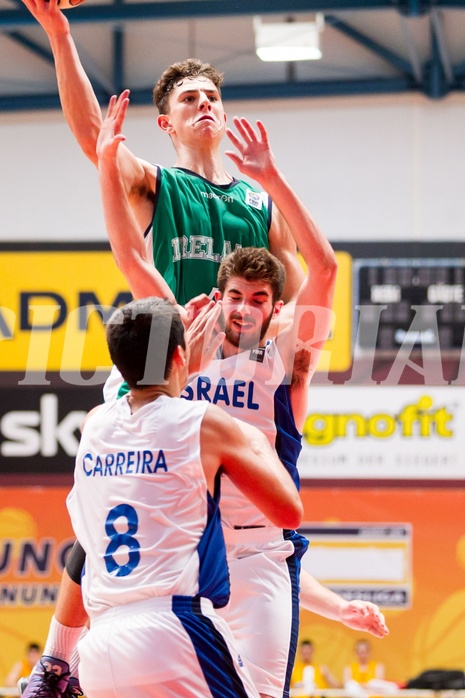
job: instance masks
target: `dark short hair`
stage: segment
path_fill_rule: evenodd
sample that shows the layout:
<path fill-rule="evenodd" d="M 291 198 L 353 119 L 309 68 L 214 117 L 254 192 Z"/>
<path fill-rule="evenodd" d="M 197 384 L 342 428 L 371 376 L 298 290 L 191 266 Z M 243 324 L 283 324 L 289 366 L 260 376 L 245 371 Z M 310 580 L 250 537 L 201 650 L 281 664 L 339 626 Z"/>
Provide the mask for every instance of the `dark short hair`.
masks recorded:
<path fill-rule="evenodd" d="M 177 346 L 185 347 L 184 327 L 176 307 L 166 299 L 150 297 L 131 302 L 114 312 L 107 325 L 106 336 L 111 359 L 120 372 L 130 388 L 144 387 L 161 384 L 168 378 L 171 371 L 173 355 Z"/>
<path fill-rule="evenodd" d="M 34 642 L 30 642 L 27 646 L 27 652 L 31 651 L 35 651 L 39 652 L 41 651 L 41 647 L 38 643 Z"/>
<path fill-rule="evenodd" d="M 219 291 L 223 294 L 228 281 L 233 277 L 238 277 L 243 278 L 248 281 L 259 281 L 270 284 L 272 292 L 272 298 L 274 303 L 281 299 L 284 287 L 285 279 L 285 270 L 284 266 L 277 258 L 264 248 L 245 247 L 243 248 L 238 248 L 227 256 L 222 262 L 219 269 L 217 277 L 217 283 Z"/>
<path fill-rule="evenodd" d="M 215 67 L 208 63 L 203 62 L 198 59 L 190 58 L 186 60 L 172 64 L 162 73 L 153 90 L 153 102 L 157 107 L 160 114 L 164 114 L 168 113 L 168 107 L 169 95 L 175 86 L 181 84 L 184 79 L 202 77 L 211 80 L 221 95 L 221 86 L 223 82 L 223 73 L 220 73 Z"/>

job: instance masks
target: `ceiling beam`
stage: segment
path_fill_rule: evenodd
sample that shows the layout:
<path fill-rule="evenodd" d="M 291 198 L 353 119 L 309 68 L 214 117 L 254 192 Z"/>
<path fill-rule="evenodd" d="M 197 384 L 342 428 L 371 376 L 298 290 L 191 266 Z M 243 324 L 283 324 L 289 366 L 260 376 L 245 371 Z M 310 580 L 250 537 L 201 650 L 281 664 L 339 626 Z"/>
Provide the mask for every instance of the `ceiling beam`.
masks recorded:
<path fill-rule="evenodd" d="M 241 101 L 273 99 L 316 97 L 360 95 L 365 94 L 391 94 L 408 92 L 417 89 L 412 81 L 406 78 L 396 78 L 392 79 L 377 79 L 314 81 L 286 83 L 270 83 L 229 85 L 222 88 L 222 95 L 225 102 L 233 100 Z M 34 95 L 0 95 L 0 111 L 19 111 L 61 109 L 58 94 L 38 94 Z M 152 87 L 145 89 L 131 89 L 131 105 L 152 105 Z M 108 95 L 106 91 L 96 90 L 97 98 L 102 106 L 106 106 L 108 101 Z"/>
<path fill-rule="evenodd" d="M 325 22 L 341 33 L 354 41 L 369 51 L 373 53 L 385 61 L 393 67 L 408 76 L 413 78 L 413 73 L 410 63 L 392 51 L 355 28 L 346 22 L 333 15 L 325 15 Z"/>
<path fill-rule="evenodd" d="M 140 21 L 146 19 L 166 20 L 226 16 L 264 15 L 282 13 L 327 11 L 393 9 L 392 0 L 225 0 L 175 0 L 171 2 L 136 2 L 127 4 L 119 3 L 100 5 L 82 5 L 70 11 L 69 16 L 72 23 L 95 23 L 115 21 L 120 22 Z M 22 7 L 17 9 L 0 10 L 0 27 L 13 29 L 36 24 L 36 21 L 26 8 Z M 465 8 L 465 0 L 453 0 L 461 3 Z M 437 0 L 438 6 L 444 0 Z"/>

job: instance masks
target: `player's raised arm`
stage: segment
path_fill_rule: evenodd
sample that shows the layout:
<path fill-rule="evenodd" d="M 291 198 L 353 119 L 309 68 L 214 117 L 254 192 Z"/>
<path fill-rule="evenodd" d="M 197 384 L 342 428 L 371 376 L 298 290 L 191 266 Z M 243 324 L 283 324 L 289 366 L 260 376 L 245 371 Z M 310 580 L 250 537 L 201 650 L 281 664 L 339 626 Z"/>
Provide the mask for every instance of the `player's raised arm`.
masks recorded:
<path fill-rule="evenodd" d="M 261 121 L 257 121 L 255 129 L 246 119 L 234 117 L 234 124 L 239 135 L 228 129 L 227 134 L 237 151 L 227 151 L 227 155 L 233 160 L 241 172 L 255 178 L 272 198 L 284 220 L 307 266 L 307 271 L 298 291 L 295 301 L 295 321 L 291 328 L 282 332 L 278 340 L 280 352 L 288 365 L 293 367 L 292 380 L 299 390 L 292 390 L 293 410 L 297 425 L 302 423 L 306 410 L 306 392 L 308 383 L 315 369 L 320 352 L 329 334 L 331 321 L 331 312 L 337 269 L 337 263 L 332 247 L 320 230 L 310 213 L 277 166 L 269 143 L 267 131 Z"/>
<path fill-rule="evenodd" d="M 272 216 L 269 234 L 269 249 L 284 265 L 286 272 L 286 282 L 283 295 L 283 299 L 285 303 L 295 299 L 303 279 L 303 272 L 297 256 L 296 241 L 291 233 L 283 211 L 275 193 L 268 189 L 265 179 L 266 173 L 275 167 L 274 158 L 267 138 L 263 140 L 256 137 L 254 132 L 247 120 L 234 117 L 234 123 L 242 139 L 237 137 L 231 129 L 227 129 L 227 134 L 237 151 L 227 151 L 227 155 L 234 161 L 240 172 L 255 179 L 267 192 L 273 200 Z"/>
<path fill-rule="evenodd" d="M 98 137 L 96 149 L 100 189 L 106 227 L 115 261 L 125 277 L 135 299 L 151 296 L 165 297 L 175 304 L 175 297 L 165 280 L 155 268 L 149 256 L 146 245 L 133 212 L 130 206 L 122 174 L 121 153 L 122 145 L 125 139 L 122 129 L 129 101 L 128 91 L 124 91 L 119 97 L 113 96 L 110 100 L 109 107 Z"/>
<path fill-rule="evenodd" d="M 303 508 L 300 496 L 290 476 L 262 433 L 251 425 L 240 423 L 215 405 L 210 405 L 202 422 L 201 439 L 201 456 L 210 490 L 213 491 L 213 481 L 220 463 L 225 473 L 247 498 L 255 504 L 276 527 L 289 529 L 295 529 L 301 524 Z"/>
<path fill-rule="evenodd" d="M 71 34 L 69 21 L 65 13 L 59 9 L 58 0 L 23 0 L 25 5 L 42 27 L 47 35 L 54 58 L 59 95 L 65 118 L 83 153 L 97 166 L 96 145 L 103 119 L 101 109 L 91 83 L 82 65 L 75 43 Z M 130 188 L 132 181 L 143 181 L 146 177 L 145 164 L 133 155 L 129 150 L 125 148 L 124 159 L 124 176 Z"/>

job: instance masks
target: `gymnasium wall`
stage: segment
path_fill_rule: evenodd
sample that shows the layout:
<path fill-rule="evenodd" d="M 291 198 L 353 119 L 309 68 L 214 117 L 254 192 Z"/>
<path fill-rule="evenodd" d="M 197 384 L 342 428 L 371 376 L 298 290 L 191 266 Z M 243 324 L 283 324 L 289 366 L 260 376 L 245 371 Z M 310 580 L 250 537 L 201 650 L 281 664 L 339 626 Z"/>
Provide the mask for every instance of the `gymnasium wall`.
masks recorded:
<path fill-rule="evenodd" d="M 462 240 L 465 202 L 462 192 L 465 177 L 465 140 L 462 133 L 465 116 L 465 98 L 459 94 L 436 103 L 415 95 L 392 96 L 229 103 L 225 106 L 230 117 L 236 114 L 262 119 L 268 128 L 277 161 L 331 240 Z M 0 114 L 1 173 L 0 241 L 30 240 L 90 241 L 105 239 L 95 170 L 81 154 L 59 112 L 20 114 Z M 158 130 L 154 107 L 132 107 L 129 113 L 125 130 L 131 150 L 149 161 L 168 165 L 174 163 L 174 153 L 168 138 Z"/>

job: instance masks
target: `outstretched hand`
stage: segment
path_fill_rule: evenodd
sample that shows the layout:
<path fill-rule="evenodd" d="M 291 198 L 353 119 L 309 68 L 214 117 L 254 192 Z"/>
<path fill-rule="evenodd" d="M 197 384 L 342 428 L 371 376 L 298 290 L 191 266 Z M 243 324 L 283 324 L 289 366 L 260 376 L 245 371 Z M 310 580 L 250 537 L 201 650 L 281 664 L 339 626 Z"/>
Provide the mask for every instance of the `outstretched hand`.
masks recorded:
<path fill-rule="evenodd" d="M 69 29 L 69 22 L 65 13 L 59 9 L 58 0 L 22 0 L 25 5 L 30 12 L 39 23 L 47 34 L 49 36 L 66 33 Z"/>
<path fill-rule="evenodd" d="M 358 631 L 362 631 L 370 633 L 375 636 L 381 638 L 385 636 L 389 633 L 384 617 L 378 606 L 370 602 L 358 600 L 354 600 L 347 603 L 342 611 L 340 620 L 345 625 L 350 628 Z"/>
<path fill-rule="evenodd" d="M 230 128 L 226 129 L 227 136 L 236 149 L 236 151 L 226 151 L 226 155 L 233 161 L 241 173 L 252 178 L 261 183 L 264 183 L 268 177 L 273 176 L 277 171 L 273 154 L 268 139 L 268 134 L 262 122 L 257 120 L 256 124 L 258 132 L 255 130 L 247 119 L 243 118 L 234 117 L 233 122 L 240 136 L 239 138 Z"/>
<path fill-rule="evenodd" d="M 115 157 L 119 144 L 126 139 L 122 131 L 124 121 L 129 103 L 129 90 L 124 90 L 119 96 L 113 95 L 110 100 L 106 116 L 102 124 L 97 141 L 96 150 L 99 159 Z"/>
<path fill-rule="evenodd" d="M 199 313 L 191 323 L 186 332 L 186 339 L 189 346 L 189 374 L 197 373 L 206 367 L 215 356 L 225 337 L 225 333 L 218 331 L 217 324 L 221 310 L 221 301 L 216 302 L 212 301 L 202 307 Z"/>

